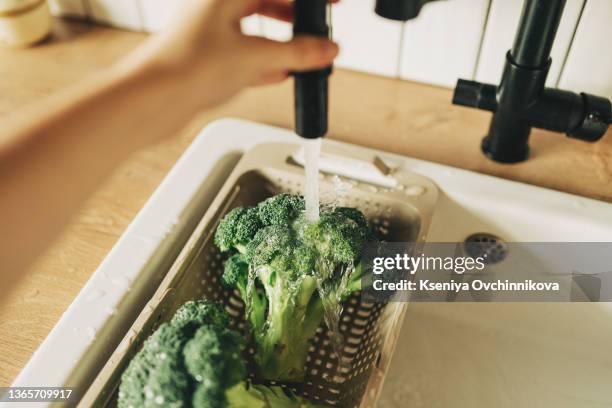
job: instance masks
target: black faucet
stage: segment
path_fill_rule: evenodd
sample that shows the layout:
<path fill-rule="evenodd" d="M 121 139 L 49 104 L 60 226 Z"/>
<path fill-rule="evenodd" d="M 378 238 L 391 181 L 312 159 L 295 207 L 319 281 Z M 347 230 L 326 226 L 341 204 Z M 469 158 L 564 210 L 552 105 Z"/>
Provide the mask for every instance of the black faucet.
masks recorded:
<path fill-rule="evenodd" d="M 328 131 L 328 78 L 332 70 L 331 66 L 323 69 L 305 72 L 294 73 L 295 125 L 295 130 L 298 135 L 309 139 L 323 137 Z M 293 31 L 294 35 L 306 34 L 327 37 L 330 29 L 327 20 L 328 15 L 327 10 L 331 3 L 327 0 L 294 0 L 294 22 Z M 376 7 L 376 12 L 383 17 L 395 20 L 405 21 L 416 17 L 424 4 L 433 0 L 377 0 Z"/>
<path fill-rule="evenodd" d="M 551 62 L 550 54 L 566 0 L 526 0 L 523 9 L 513 47 L 506 55 L 506 61 L 500 86 L 459 79 L 453 97 L 454 104 L 477 108 L 493 112 L 489 132 L 482 142 L 481 148 L 488 157 L 497 162 L 510 163 L 520 162 L 527 159 L 529 151 L 528 140 L 532 127 L 540 128 L 565 133 L 570 137 L 592 142 L 599 140 L 606 132 L 611 121 L 612 107 L 609 99 L 584 93 L 578 93 L 544 87 Z"/>
<path fill-rule="evenodd" d="M 494 112 L 489 131 L 482 143 L 482 150 L 489 157 L 497 162 L 511 163 L 523 161 L 529 156 L 528 140 L 532 126 L 567 133 L 568 136 L 592 142 L 598 140 L 606 133 L 612 117 L 612 106 L 608 99 L 584 93 L 577 93 L 544 87 L 551 62 L 550 54 L 566 0 L 525 0 L 521 18 L 513 47 L 506 55 L 506 62 L 500 86 L 459 79 L 453 97 L 454 104 L 478 108 Z M 326 135 L 328 122 L 328 77 L 332 71 L 330 67 L 325 69 L 295 74 L 295 101 L 296 133 L 305 138 L 317 138 Z M 294 0 L 294 35 L 306 33 L 322 36 L 328 36 L 327 12 L 328 0 Z M 392 20 L 407 21 L 417 17 L 422 7 L 433 0 L 376 0 L 375 10 L 378 15 Z"/>
<path fill-rule="evenodd" d="M 327 133 L 328 125 L 328 78 L 331 73 L 331 66 L 327 68 L 305 72 L 294 73 L 295 117 L 295 130 L 298 135 L 309 139 L 322 137 Z M 293 29 L 294 35 L 307 34 L 325 37 L 329 36 L 329 27 L 327 21 L 327 9 L 329 5 L 328 0 L 294 0 L 294 24 Z"/>

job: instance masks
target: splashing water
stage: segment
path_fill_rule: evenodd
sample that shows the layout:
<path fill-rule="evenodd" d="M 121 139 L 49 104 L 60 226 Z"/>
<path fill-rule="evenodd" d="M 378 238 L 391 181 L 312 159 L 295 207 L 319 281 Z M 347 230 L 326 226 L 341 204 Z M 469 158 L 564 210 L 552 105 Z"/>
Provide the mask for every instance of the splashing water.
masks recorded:
<path fill-rule="evenodd" d="M 255 287 L 255 283 L 256 273 L 255 268 L 251 265 L 249 265 L 248 270 L 248 277 L 246 289 L 245 312 L 245 316 L 247 316 L 247 321 L 249 316 L 250 316 L 252 312 L 253 302 L 253 298 Z"/>
<path fill-rule="evenodd" d="M 304 140 L 304 144 L 305 160 L 304 164 L 305 168 L 305 192 L 304 190 L 306 209 L 305 213 L 307 221 L 316 222 L 319 218 L 319 159 L 321 147 L 321 138 L 309 139 Z"/>
<path fill-rule="evenodd" d="M 317 290 L 322 303 L 324 314 L 324 320 L 330 334 L 330 341 L 334 352 L 338 360 L 338 370 L 345 367 L 346 363 L 342 358 L 342 352 L 344 339 L 340 329 L 340 320 L 343 310 L 343 305 L 342 298 L 347 289 L 350 278 L 355 269 L 354 266 L 345 265 L 334 271 L 332 265 L 324 262 L 318 262 L 316 266 L 317 270 Z"/>
<path fill-rule="evenodd" d="M 353 266 L 346 266 L 336 270 L 332 265 L 325 262 L 317 262 L 316 268 L 317 286 L 317 291 L 322 303 L 325 323 L 329 331 L 332 348 L 338 359 L 338 369 L 343 368 L 346 363 L 342 358 L 343 338 L 340 328 L 340 320 L 343 310 L 342 296 L 346 291 L 351 276 L 354 270 Z M 305 217 L 310 222 L 318 222 L 320 214 L 319 162 L 321 147 L 321 139 L 304 140 L 305 159 L 304 163 L 306 180 L 305 185 Z M 336 177 L 334 185 L 336 196 L 334 202 L 338 205 L 339 197 L 346 191 L 340 191 L 339 184 L 340 179 Z"/>

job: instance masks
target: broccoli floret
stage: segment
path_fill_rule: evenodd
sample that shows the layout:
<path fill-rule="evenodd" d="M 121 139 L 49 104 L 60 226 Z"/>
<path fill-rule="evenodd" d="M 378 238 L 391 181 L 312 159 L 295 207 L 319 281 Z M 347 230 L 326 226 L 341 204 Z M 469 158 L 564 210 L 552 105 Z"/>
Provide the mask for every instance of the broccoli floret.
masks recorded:
<path fill-rule="evenodd" d="M 186 343 L 200 326 L 207 325 L 214 327 L 226 327 L 230 320 L 221 305 L 200 301 L 191 301 L 182 306 L 176 313 L 170 323 L 162 323 L 158 329 L 146 340 L 140 352 L 135 356 L 122 376 L 118 402 L 118 407 L 157 407 L 161 406 L 182 407 L 183 401 L 188 400 L 191 394 L 193 385 L 184 365 L 182 351 Z"/>
<path fill-rule="evenodd" d="M 192 339 L 187 342 L 183 350 L 184 359 L 187 371 L 199 382 L 203 382 L 205 379 L 214 377 L 216 375 L 223 378 L 227 387 L 231 387 L 241 381 L 246 377 L 246 371 L 245 366 L 242 360 L 241 351 L 244 347 L 244 338 L 236 331 L 223 328 L 211 330 L 210 326 L 203 326 L 197 331 Z M 208 372 L 213 369 L 215 373 Z M 226 350 L 234 350 L 232 353 Z"/>
<path fill-rule="evenodd" d="M 229 318 L 222 305 L 216 303 L 212 303 L 204 300 L 188 301 L 179 308 L 171 320 L 170 323 L 190 338 L 201 325 L 213 325 L 219 327 L 226 327 L 229 323 Z"/>
<path fill-rule="evenodd" d="M 305 230 L 304 234 L 304 238 L 307 243 L 316 247 L 319 254 L 327 261 L 331 261 L 338 264 L 342 263 L 347 265 L 352 264 L 361 257 L 361 251 L 368 237 L 368 233 L 369 229 L 364 217 L 358 210 L 347 208 L 338 208 L 322 213 L 318 222 L 308 225 Z"/>
<path fill-rule="evenodd" d="M 289 393 L 285 393 L 278 387 L 252 386 L 247 379 L 246 365 L 242 357 L 245 344 L 242 336 L 239 332 L 226 328 L 230 318 L 220 305 L 203 301 L 188 303 L 181 307 L 169 323 L 163 323 L 145 342 L 142 348 L 132 360 L 122 376 L 119 392 L 118 408 L 137 407 L 248 408 L 254 407 L 269 408 L 277 407 L 314 408 L 308 402 Z"/>
<path fill-rule="evenodd" d="M 215 243 L 222 251 L 226 251 L 232 248 L 240 248 L 251 240 L 259 229 L 263 226 L 258 213 L 257 209 L 253 208 L 246 209 L 241 207 L 237 207 L 232 210 L 224 217 L 223 221 L 216 230 L 215 239 Z"/>
<path fill-rule="evenodd" d="M 274 225 L 287 226 L 305 210 L 305 203 L 302 197 L 285 193 L 281 193 L 262 202 L 256 207 L 261 220 L 264 225 Z"/>
<path fill-rule="evenodd" d="M 143 347 L 143 351 L 137 354 L 123 374 L 121 386 L 119 392 L 118 407 L 147 407 L 159 406 L 159 400 L 166 406 L 181 406 L 181 402 L 188 398 L 191 385 L 182 367 L 181 351 L 185 340 L 184 335 L 172 325 L 165 323 L 159 327 L 155 333 L 146 340 Z"/>
<path fill-rule="evenodd" d="M 360 288 L 361 269 L 358 267 L 363 246 L 370 237 L 370 228 L 366 219 L 359 210 L 351 208 L 323 208 L 319 221 L 311 223 L 304 216 L 304 201 L 302 197 L 288 194 L 280 194 L 262 202 L 255 207 L 231 211 L 221 222 L 217 231 L 217 237 L 223 237 L 223 244 L 216 243 L 222 251 L 234 251 L 238 253 L 227 261 L 223 282 L 232 287 L 237 287 L 245 303 L 256 346 L 255 358 L 263 378 L 274 380 L 299 381 L 303 379 L 305 362 L 309 344 L 323 320 L 324 311 L 323 304 L 341 308 L 339 303 Z M 239 240 L 239 246 L 231 233 L 242 220 L 241 214 L 256 210 L 260 221 L 250 221 L 249 225 L 259 225 L 257 231 L 250 230 L 250 241 Z M 265 299 L 256 297 L 241 288 L 250 282 L 264 289 Z M 261 319 L 255 322 L 252 315 L 257 310 Z"/>

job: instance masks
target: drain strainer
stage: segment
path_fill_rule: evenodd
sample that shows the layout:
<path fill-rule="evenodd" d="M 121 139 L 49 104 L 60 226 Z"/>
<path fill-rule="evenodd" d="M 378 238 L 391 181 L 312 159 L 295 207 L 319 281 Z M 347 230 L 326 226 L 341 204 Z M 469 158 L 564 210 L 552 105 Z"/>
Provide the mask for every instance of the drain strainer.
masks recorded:
<path fill-rule="evenodd" d="M 491 234 L 485 233 L 477 233 L 471 235 L 465 239 L 464 246 L 466 253 L 473 258 L 482 257 L 485 264 L 493 264 L 503 261 L 507 255 L 508 249 L 507 244 L 500 238 Z"/>

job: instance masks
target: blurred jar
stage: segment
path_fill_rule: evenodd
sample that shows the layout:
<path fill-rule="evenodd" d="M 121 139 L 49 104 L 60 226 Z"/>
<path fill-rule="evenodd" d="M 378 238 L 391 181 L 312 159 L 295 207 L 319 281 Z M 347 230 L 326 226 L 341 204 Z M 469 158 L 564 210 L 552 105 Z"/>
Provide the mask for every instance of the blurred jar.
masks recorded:
<path fill-rule="evenodd" d="M 0 45 L 5 45 L 19 47 L 27 46 L 42 40 L 49 34 L 51 27 L 51 17 L 48 5 L 46 0 L 0 0 Z"/>

